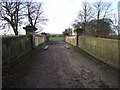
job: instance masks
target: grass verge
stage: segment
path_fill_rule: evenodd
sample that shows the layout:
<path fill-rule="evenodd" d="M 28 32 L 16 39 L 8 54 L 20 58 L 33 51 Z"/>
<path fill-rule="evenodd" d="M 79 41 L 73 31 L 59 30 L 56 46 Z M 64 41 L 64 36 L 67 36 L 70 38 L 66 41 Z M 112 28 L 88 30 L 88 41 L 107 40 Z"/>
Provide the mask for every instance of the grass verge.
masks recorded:
<path fill-rule="evenodd" d="M 82 55 L 83 56 L 89 59 L 89 60 L 93 60 L 97 63 L 94 64 L 99 65 L 103 66 L 103 64 L 104 63 L 104 65 L 108 65 L 105 63 L 103 62 L 93 56 L 84 50 L 71 44 L 66 42 L 68 44 L 76 51 Z"/>
<path fill-rule="evenodd" d="M 26 63 L 33 59 L 34 56 L 42 49 L 48 44 L 45 43 L 47 42 L 43 43 L 36 47 L 36 48 L 25 54 L 21 57 L 20 58 L 23 63 Z"/>
<path fill-rule="evenodd" d="M 33 59 L 35 55 L 47 45 L 46 41 L 45 43 L 43 43 L 38 46 L 34 49 L 31 50 L 23 55 L 17 59 L 16 59 L 9 63 L 6 63 L 2 68 L 2 77 L 3 75 L 2 79 L 5 80 L 7 79 L 15 76 L 17 72 L 22 71 L 26 66 L 27 68 L 27 66 Z"/>
<path fill-rule="evenodd" d="M 78 52 L 85 57 L 89 58 L 89 59 L 93 58 L 91 59 L 95 58 L 90 54 L 82 49 L 71 44 L 66 42 L 68 44 L 76 51 Z"/>

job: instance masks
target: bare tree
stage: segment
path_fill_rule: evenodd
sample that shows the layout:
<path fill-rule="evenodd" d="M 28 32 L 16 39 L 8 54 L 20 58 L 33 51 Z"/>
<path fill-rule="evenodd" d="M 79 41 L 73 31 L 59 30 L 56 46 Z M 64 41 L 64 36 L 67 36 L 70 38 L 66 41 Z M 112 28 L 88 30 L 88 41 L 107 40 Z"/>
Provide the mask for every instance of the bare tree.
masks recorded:
<path fill-rule="evenodd" d="M 33 27 L 40 26 L 40 27 L 38 28 L 42 30 L 42 25 L 43 25 L 46 24 L 47 19 L 45 17 L 42 8 L 43 3 L 41 2 L 22 2 L 19 0 L 10 0 L 9 2 L 6 0 L 2 0 L 4 1 L 0 2 L 0 21 L 2 21 L 2 22 L 0 26 L 0 27 L 5 28 L 7 26 L 9 26 L 9 29 L 11 26 L 14 32 L 16 36 L 17 35 L 18 35 L 19 32 L 18 27 L 24 23 L 25 22 L 27 21 L 24 21 L 28 19 L 25 19 L 23 22 L 22 19 L 25 18 L 27 15 L 30 26 L 35 26 Z M 43 24 L 41 25 L 39 24 Z M 38 34 L 38 31 L 37 32 Z"/>
<path fill-rule="evenodd" d="M 81 22 L 82 23 L 82 27 L 84 30 L 85 31 L 86 30 L 87 22 L 89 22 L 93 16 L 93 11 L 91 6 L 90 3 L 85 0 L 86 1 L 82 2 L 82 8 L 83 6 L 82 10 L 80 10 L 78 14 L 78 19 L 76 20 L 80 23 Z"/>
<path fill-rule="evenodd" d="M 32 2 L 27 2 L 27 15 L 29 23 L 30 26 L 42 28 L 43 23 L 44 24 L 45 24 L 47 23 L 45 22 L 49 20 L 45 18 L 43 9 L 42 8 L 43 3 L 41 2 L 34 2 L 30 1 Z M 42 25 L 40 25 L 41 23 Z M 38 32 L 38 31 L 37 30 L 37 32 Z"/>
<path fill-rule="evenodd" d="M 100 19 L 105 19 L 106 15 L 107 15 L 112 4 L 107 2 L 103 2 L 100 0 L 96 1 L 98 2 L 93 3 L 93 6 L 96 13 L 95 12 L 96 16 L 97 24 L 97 28 L 96 32 L 97 30 L 97 35 L 95 36 L 99 36 L 99 32 L 100 30 L 99 26 L 100 22 Z"/>
<path fill-rule="evenodd" d="M 117 34 L 118 36 L 120 34 L 120 30 L 118 30 L 118 25 L 117 14 L 113 14 L 113 28 Z"/>
<path fill-rule="evenodd" d="M 18 26 L 20 19 L 19 15 L 20 17 L 19 11 L 23 8 L 20 7 L 21 3 L 19 0 L 17 0 L 13 2 L 13 0 L 10 0 L 10 2 L 9 2 L 6 0 L 5 0 L 1 2 L 0 5 L 0 20 L 5 21 L 8 23 L 3 23 L 4 25 L 3 25 L 5 28 L 5 25 L 9 25 L 11 26 L 16 36 L 17 34 L 18 36 Z"/>

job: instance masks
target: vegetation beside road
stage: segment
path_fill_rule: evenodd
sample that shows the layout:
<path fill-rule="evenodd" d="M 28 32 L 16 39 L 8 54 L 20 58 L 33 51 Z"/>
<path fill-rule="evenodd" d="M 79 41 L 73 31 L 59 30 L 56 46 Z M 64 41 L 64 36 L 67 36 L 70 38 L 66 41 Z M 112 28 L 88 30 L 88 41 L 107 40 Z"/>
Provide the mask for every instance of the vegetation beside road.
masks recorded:
<path fill-rule="evenodd" d="M 47 44 L 46 42 L 45 42 L 41 44 L 34 49 L 24 55 L 20 58 L 22 61 L 26 63 L 29 62 L 30 58 L 32 61 L 32 59 L 40 50 L 44 48 Z"/>
<path fill-rule="evenodd" d="M 95 58 L 87 52 L 78 47 L 75 46 L 69 43 L 68 42 L 69 45 L 82 55 L 90 59 L 93 58 Z"/>
<path fill-rule="evenodd" d="M 93 56 L 88 53 L 80 48 L 75 46 L 71 44 L 66 42 L 67 44 L 68 44 L 78 52 L 84 56 L 88 58 L 93 58 Z M 51 40 L 64 41 L 65 43 L 64 38 L 64 37 L 49 37 L 49 40 Z"/>
<path fill-rule="evenodd" d="M 17 59 L 13 60 L 12 61 L 7 63 L 3 66 L 3 70 L 2 74 L 3 76 L 3 80 L 6 80 L 7 78 L 14 77 L 16 75 L 17 71 L 21 70 L 25 70 L 23 69 L 33 60 L 35 59 L 33 59 L 35 55 L 47 45 L 46 41 L 45 43 L 43 43 L 36 47 L 36 48 L 31 50 L 23 55 Z"/>

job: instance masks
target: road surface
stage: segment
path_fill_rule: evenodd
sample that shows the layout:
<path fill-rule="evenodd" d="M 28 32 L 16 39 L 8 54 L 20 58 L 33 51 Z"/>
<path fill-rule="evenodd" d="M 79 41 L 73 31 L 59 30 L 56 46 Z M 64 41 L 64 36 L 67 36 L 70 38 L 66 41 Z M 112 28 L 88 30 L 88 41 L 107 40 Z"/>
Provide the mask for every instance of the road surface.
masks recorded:
<path fill-rule="evenodd" d="M 41 50 L 34 58 L 31 63 L 26 66 L 26 68 L 18 73 L 17 73 L 16 77 L 12 78 L 11 78 L 4 83 L 3 86 L 3 87 L 16 88 L 112 88 L 117 88 L 118 86 L 118 74 L 117 70 L 114 69 L 105 64 L 102 63 L 94 59 L 89 59 L 83 56 L 72 48 L 66 48 L 66 46 L 67 44 L 61 41 L 49 41 L 48 44 L 49 44 L 49 48 L 46 50 Z"/>

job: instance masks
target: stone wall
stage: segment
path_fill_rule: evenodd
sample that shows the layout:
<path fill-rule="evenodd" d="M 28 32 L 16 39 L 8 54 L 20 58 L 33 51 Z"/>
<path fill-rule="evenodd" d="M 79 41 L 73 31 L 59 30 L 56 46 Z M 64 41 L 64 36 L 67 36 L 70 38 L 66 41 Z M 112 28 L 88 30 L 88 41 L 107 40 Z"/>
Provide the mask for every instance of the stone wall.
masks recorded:
<path fill-rule="evenodd" d="M 2 64 L 3 64 L 16 57 L 20 56 L 25 53 L 32 49 L 34 47 L 32 46 L 33 44 L 32 40 L 33 42 L 32 37 L 33 36 L 28 35 L 30 36 L 12 36 L 2 37 Z M 41 36 L 37 35 L 36 37 L 35 35 L 35 45 L 36 47 L 40 44 L 46 41 L 47 40 L 46 36 Z"/>
<path fill-rule="evenodd" d="M 76 46 L 76 36 L 66 36 L 65 39 L 65 41 Z"/>
<path fill-rule="evenodd" d="M 99 60 L 115 68 L 119 68 L 120 70 L 120 57 L 119 53 L 120 49 L 118 46 L 120 44 L 120 40 L 109 39 L 101 38 L 90 37 L 84 36 L 79 36 L 79 40 L 78 47 L 79 47 L 84 50 L 86 51 L 95 57 Z M 71 43 L 71 42 L 73 38 L 67 37 L 66 38 L 66 42 Z"/>
<path fill-rule="evenodd" d="M 2 62 L 3 64 L 7 62 L 11 59 L 18 56 L 23 53 L 29 51 L 31 49 L 32 49 L 31 43 L 32 44 L 31 40 L 31 36 L 8 36 L 6 37 L 2 37 Z"/>
<path fill-rule="evenodd" d="M 101 38 L 88 37 L 84 36 L 79 36 L 79 46 L 82 50 L 83 49 L 88 52 L 92 55 L 100 60 L 105 63 L 106 63 L 111 66 L 117 68 L 119 67 L 120 69 L 119 65 L 120 59 L 119 60 L 120 56 L 120 55 L 117 55 L 120 53 L 118 53 L 120 50 L 120 48 L 118 48 L 118 44 L 120 44 L 120 40 L 107 39 Z"/>
<path fill-rule="evenodd" d="M 35 46 L 37 46 L 46 41 L 47 41 L 47 37 L 44 35 L 36 35 L 35 38 Z"/>

